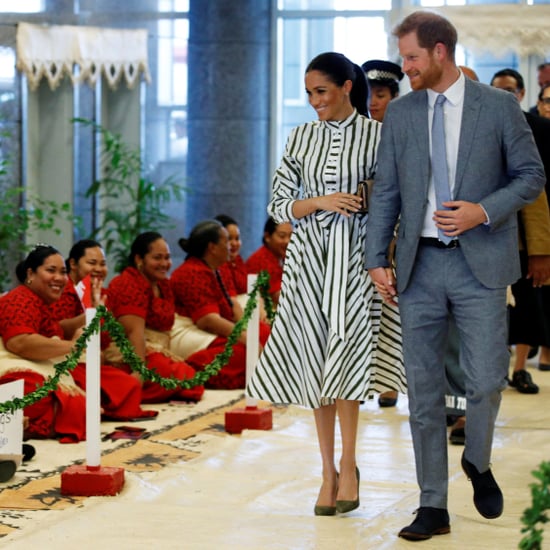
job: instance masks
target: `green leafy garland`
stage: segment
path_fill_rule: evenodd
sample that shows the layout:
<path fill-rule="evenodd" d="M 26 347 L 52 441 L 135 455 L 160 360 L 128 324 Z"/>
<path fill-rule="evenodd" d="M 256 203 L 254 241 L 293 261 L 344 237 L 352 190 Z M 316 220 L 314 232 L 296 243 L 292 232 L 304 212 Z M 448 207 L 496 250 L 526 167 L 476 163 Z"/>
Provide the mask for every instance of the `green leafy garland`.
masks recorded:
<path fill-rule="evenodd" d="M 522 550 L 541 550 L 543 538 L 543 528 L 537 528 L 538 523 L 543 526 L 549 521 L 548 514 L 544 511 L 550 510 L 550 461 L 543 461 L 539 466 L 538 470 L 532 471 L 532 475 L 540 482 L 530 484 L 532 500 L 532 506 L 524 510 L 521 520 L 525 526 L 520 532 L 527 533 L 520 543 L 519 548 Z"/>
<path fill-rule="evenodd" d="M 42 386 L 20 398 L 0 403 L 0 413 L 13 413 L 16 409 L 20 409 L 33 404 L 46 396 L 57 388 L 61 377 L 76 367 L 83 352 L 87 348 L 87 343 L 92 335 L 101 331 L 107 331 L 120 350 L 126 364 L 130 366 L 131 370 L 139 373 L 142 379 L 160 384 L 164 389 L 173 390 L 180 388 L 188 389 L 198 385 L 203 385 L 209 379 L 220 371 L 222 367 L 226 365 L 233 352 L 233 348 L 243 330 L 245 330 L 257 304 L 257 294 L 259 290 L 264 300 L 268 321 L 272 323 L 274 316 L 273 304 L 268 292 L 269 286 L 269 274 L 265 271 L 261 271 L 258 276 L 247 301 L 242 318 L 237 322 L 228 338 L 223 352 L 219 353 L 209 365 L 205 366 L 204 370 L 195 373 L 193 378 L 181 380 L 174 377 L 166 378 L 161 376 L 153 369 L 148 368 L 136 353 L 132 344 L 128 341 L 123 327 L 104 306 L 99 306 L 95 316 L 77 340 L 71 352 L 63 362 L 54 365 L 55 374 L 47 378 Z"/>

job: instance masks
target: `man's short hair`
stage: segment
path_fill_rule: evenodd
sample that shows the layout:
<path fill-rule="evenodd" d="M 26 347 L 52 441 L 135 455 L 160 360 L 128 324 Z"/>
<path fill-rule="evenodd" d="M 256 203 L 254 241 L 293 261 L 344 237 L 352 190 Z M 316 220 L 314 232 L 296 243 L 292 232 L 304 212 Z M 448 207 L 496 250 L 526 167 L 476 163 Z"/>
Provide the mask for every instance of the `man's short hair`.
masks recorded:
<path fill-rule="evenodd" d="M 494 74 L 491 80 L 491 86 L 496 78 L 502 77 L 506 77 L 506 76 L 514 78 L 516 80 L 517 86 L 518 91 L 521 91 L 525 89 L 524 80 L 521 74 L 517 71 L 511 68 L 507 68 L 499 71 Z"/>
<path fill-rule="evenodd" d="M 441 43 L 445 45 L 450 59 L 454 62 L 457 39 L 457 32 L 454 26 L 445 18 L 432 12 L 424 11 L 416 11 L 405 18 L 401 23 L 397 25 L 393 31 L 393 35 L 400 38 L 412 32 L 416 32 L 418 43 L 420 47 L 433 51 L 437 43 Z"/>

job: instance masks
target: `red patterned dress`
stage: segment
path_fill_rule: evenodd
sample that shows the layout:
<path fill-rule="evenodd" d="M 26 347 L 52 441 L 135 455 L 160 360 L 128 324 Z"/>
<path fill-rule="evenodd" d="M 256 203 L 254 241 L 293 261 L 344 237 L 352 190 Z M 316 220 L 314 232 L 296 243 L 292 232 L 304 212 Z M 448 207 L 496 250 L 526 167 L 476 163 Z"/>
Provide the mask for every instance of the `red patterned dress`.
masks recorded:
<path fill-rule="evenodd" d="M 128 267 L 109 283 L 107 305 L 116 318 L 126 315 L 133 315 L 143 318 L 147 329 L 164 333 L 168 333 L 173 325 L 175 313 L 173 294 L 168 280 L 158 282 L 161 297 L 155 297 L 151 285 L 143 275 L 133 267 Z M 166 352 L 155 350 L 147 340 L 146 362 L 148 368 L 153 368 L 160 375 L 165 378 L 174 377 L 180 380 L 192 378 L 195 374 L 195 370 L 184 361 L 177 361 Z M 204 393 L 204 386 L 196 386 L 190 389 L 165 390 L 159 383 L 144 381 L 142 388 L 142 400 L 146 403 L 156 403 L 176 399 L 191 401 L 199 401 Z"/>
<path fill-rule="evenodd" d="M 75 443 L 85 439 L 85 421 L 86 405 L 84 392 L 77 387 L 71 375 L 67 374 L 61 378 L 58 388 L 34 404 L 24 408 L 24 415 L 30 419 L 25 435 L 31 438 L 58 438 L 61 443 Z M 63 338 L 63 331 L 59 324 L 53 319 L 51 309 L 40 297 L 27 287 L 20 285 L 0 298 L 0 333 L 4 346 L 11 338 L 23 334 L 39 334 L 46 337 L 56 337 Z M 30 393 L 43 384 L 46 377 L 54 374 L 53 364 L 63 361 L 63 357 L 53 361 L 32 361 L 22 358 L 3 349 L 0 364 L 0 383 L 5 383 L 20 379 L 24 379 L 24 394 Z"/>
<path fill-rule="evenodd" d="M 231 285 L 228 290 L 214 272 L 199 258 L 190 257 L 185 260 L 173 273 L 170 279 L 175 298 L 176 312 L 180 315 L 191 318 L 195 324 L 201 317 L 211 313 L 216 313 L 229 321 L 233 321 L 233 312 L 230 299 L 236 295 Z M 238 341 L 233 348 L 233 353 L 228 362 L 221 370 L 206 383 L 206 387 L 216 389 L 231 389 L 244 388 L 246 379 L 246 346 Z M 228 338 L 218 336 L 205 350 L 199 351 L 187 358 L 187 362 L 199 370 L 214 360 L 215 356 L 223 351 Z M 260 344 L 264 346 L 269 334 L 269 325 L 260 322 Z"/>
<path fill-rule="evenodd" d="M 108 365 L 101 365 L 100 377 L 101 395 L 101 406 L 104 410 L 103 419 L 120 420 L 156 416 L 158 411 L 148 411 L 141 409 L 141 385 L 137 378 L 118 368 Z M 58 301 L 51 305 L 54 319 L 60 321 L 84 314 L 84 309 L 71 279 L 69 279 L 63 293 Z M 73 377 L 77 385 L 86 390 L 86 367 L 85 363 L 79 363 L 72 372 Z M 103 339 L 102 342 L 108 343 L 108 339 Z"/>
<path fill-rule="evenodd" d="M 228 283 L 228 290 L 232 286 L 235 290 L 237 295 L 247 294 L 247 278 L 248 272 L 244 261 L 239 254 L 234 260 L 230 260 L 221 266 L 218 270 L 222 276 L 223 280 Z"/>
<path fill-rule="evenodd" d="M 267 271 L 270 276 L 270 287 L 269 292 L 272 297 L 280 291 L 283 271 L 283 262 L 264 245 L 257 249 L 247 260 L 245 264 L 248 273 L 252 274 L 256 274 L 263 270 Z"/>

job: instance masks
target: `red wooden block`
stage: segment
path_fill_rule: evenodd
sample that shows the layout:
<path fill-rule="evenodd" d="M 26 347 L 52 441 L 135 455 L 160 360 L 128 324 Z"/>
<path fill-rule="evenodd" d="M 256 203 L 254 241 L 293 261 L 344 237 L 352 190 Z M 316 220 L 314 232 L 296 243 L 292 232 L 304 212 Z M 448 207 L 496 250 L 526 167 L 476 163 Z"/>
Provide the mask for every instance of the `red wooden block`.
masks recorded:
<path fill-rule="evenodd" d="M 82 496 L 114 496 L 120 492 L 124 484 L 124 469 L 112 467 L 88 467 L 85 465 L 71 465 L 61 475 L 61 494 L 65 495 Z"/>
<path fill-rule="evenodd" d="M 272 429 L 272 409 L 260 409 L 254 406 L 252 407 L 240 408 L 234 409 L 225 413 L 225 430 L 229 433 L 236 434 L 240 433 L 245 429 L 268 430 Z"/>

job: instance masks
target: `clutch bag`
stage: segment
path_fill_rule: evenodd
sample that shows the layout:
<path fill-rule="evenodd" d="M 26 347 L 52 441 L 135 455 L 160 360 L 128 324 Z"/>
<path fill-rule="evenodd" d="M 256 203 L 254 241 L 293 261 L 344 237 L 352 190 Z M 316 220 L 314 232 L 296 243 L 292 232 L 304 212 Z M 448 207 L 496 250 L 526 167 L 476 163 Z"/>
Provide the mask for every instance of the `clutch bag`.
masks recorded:
<path fill-rule="evenodd" d="M 372 190 L 373 180 L 363 180 L 358 183 L 357 195 L 361 200 L 361 206 L 357 213 L 363 214 L 368 212 L 371 190 Z"/>

